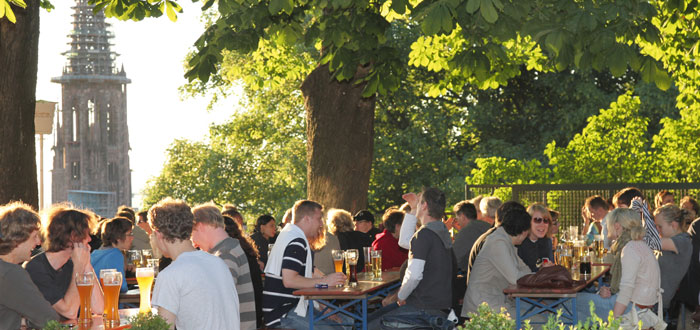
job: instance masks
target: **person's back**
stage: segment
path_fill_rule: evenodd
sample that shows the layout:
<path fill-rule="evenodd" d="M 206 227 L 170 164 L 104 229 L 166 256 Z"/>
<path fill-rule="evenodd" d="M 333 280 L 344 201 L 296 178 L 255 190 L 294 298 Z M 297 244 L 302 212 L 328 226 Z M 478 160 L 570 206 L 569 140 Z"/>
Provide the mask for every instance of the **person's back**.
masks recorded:
<path fill-rule="evenodd" d="M 447 230 L 441 222 L 432 222 L 437 227 L 443 226 L 437 230 L 443 229 L 445 233 L 442 237 L 429 225 L 421 228 L 414 236 L 411 242 L 411 251 L 412 257 L 416 259 L 425 260 L 425 264 L 424 269 L 430 271 L 425 271 L 418 285 L 408 297 L 406 301 L 407 304 L 421 309 L 436 310 L 445 310 L 450 308 L 452 303 L 452 290 L 453 262 L 451 243 L 447 234 Z"/>
<path fill-rule="evenodd" d="M 224 329 L 239 328 L 240 321 L 239 319 L 238 298 L 233 280 L 227 267 L 220 258 L 202 251 L 183 252 L 165 269 L 159 275 L 154 288 L 152 305 L 164 308 L 177 315 L 175 326 L 180 330 L 195 329 Z"/>
<path fill-rule="evenodd" d="M 663 297 L 664 308 L 669 308 L 672 299 L 675 295 L 683 278 L 687 272 L 691 260 L 690 259 L 693 252 L 693 248 L 690 236 L 686 233 L 681 233 L 670 238 L 674 243 L 678 253 L 664 250 L 658 258 L 659 267 L 661 272 L 661 288 L 664 290 Z"/>
<path fill-rule="evenodd" d="M 479 220 L 474 219 L 469 221 L 465 227 L 460 230 L 455 238 L 453 246 L 453 250 L 457 261 L 457 265 L 460 270 L 466 271 L 468 267 L 470 253 L 474 244 L 479 238 L 483 234 L 488 231 L 491 226 L 490 224 Z"/>
<path fill-rule="evenodd" d="M 254 295 L 254 289 L 251 275 L 250 266 L 259 267 L 257 263 L 250 265 L 238 239 L 228 237 L 216 245 L 208 252 L 220 258 L 225 262 L 234 281 L 236 290 L 239 300 L 239 306 L 241 325 L 241 329 L 255 329 L 256 325 L 256 309 Z"/>
<path fill-rule="evenodd" d="M 698 295 L 700 291 L 700 217 L 692 222 L 688 229 L 688 234 L 691 239 L 692 250 L 688 269 L 680 284 L 683 289 L 679 291 L 676 297 L 679 301 L 691 306 L 698 305 Z"/>
<path fill-rule="evenodd" d="M 658 263 L 651 249 L 641 240 L 633 240 L 626 244 L 622 251 L 622 275 L 620 281 L 620 289 L 616 302 L 624 304 L 630 301 L 640 305 L 654 305 L 658 302 L 657 295 L 657 291 L 660 285 L 660 272 Z"/>

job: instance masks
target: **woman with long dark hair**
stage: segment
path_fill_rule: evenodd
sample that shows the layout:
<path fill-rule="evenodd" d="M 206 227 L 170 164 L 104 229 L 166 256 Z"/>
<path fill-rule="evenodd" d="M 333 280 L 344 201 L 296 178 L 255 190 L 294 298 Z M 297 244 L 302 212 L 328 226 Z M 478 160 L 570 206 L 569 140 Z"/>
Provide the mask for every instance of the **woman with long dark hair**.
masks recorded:
<path fill-rule="evenodd" d="M 262 319 L 262 290 L 263 290 L 261 269 L 262 265 L 259 260 L 259 253 L 253 240 L 244 233 L 243 233 L 239 224 L 232 218 L 224 214 L 225 229 L 229 236 L 238 240 L 247 258 L 250 269 L 251 278 L 254 290 L 256 310 L 256 326 L 259 327 L 263 326 Z"/>
<path fill-rule="evenodd" d="M 250 237 L 254 242 L 259 252 L 259 257 L 262 262 L 266 264 L 268 255 L 268 245 L 275 242 L 271 240 L 275 237 L 276 231 L 276 223 L 274 218 L 270 215 L 265 214 L 258 217 L 256 221 L 254 233 Z"/>

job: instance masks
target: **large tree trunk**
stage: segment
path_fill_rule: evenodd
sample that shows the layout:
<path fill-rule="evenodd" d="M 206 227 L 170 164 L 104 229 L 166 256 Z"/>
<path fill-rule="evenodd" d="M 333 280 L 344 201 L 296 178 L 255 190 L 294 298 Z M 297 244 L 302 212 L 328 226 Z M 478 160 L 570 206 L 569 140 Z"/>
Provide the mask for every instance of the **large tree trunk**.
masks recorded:
<path fill-rule="evenodd" d="M 36 161 L 34 116 L 38 58 L 39 22 L 39 0 L 28 0 L 26 9 L 11 5 L 16 17 L 16 23 L 11 23 L 5 18 L 0 18 L 0 205 L 13 200 L 22 200 L 38 209 L 38 197 Z"/>
<path fill-rule="evenodd" d="M 308 198 L 319 202 L 327 208 L 339 208 L 354 212 L 366 208 L 371 167 L 373 156 L 373 131 L 375 97 L 365 98 L 361 96 L 365 84 L 354 84 L 354 82 L 339 82 L 332 77 L 326 64 L 314 69 L 304 81 L 301 88 L 305 101 L 307 124 L 307 190 Z M 361 68 L 358 75 L 364 74 Z"/>

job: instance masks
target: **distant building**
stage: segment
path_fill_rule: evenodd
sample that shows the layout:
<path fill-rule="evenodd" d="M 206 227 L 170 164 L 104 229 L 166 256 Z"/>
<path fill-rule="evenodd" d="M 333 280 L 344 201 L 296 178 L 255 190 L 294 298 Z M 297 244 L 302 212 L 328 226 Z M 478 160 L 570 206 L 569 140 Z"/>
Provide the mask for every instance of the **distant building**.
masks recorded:
<path fill-rule="evenodd" d="M 52 82 L 62 84 L 62 109 L 57 112 L 52 177 L 52 203 L 69 201 L 77 206 L 86 207 L 105 217 L 112 217 L 118 205 L 131 205 L 131 173 L 129 159 L 130 148 L 127 121 L 126 85 L 131 82 L 126 76 L 124 69 L 117 70 L 115 66 L 116 53 L 110 50 L 110 41 L 113 37 L 103 13 L 93 14 L 93 6 L 88 4 L 88 0 L 76 0 L 73 17 L 73 29 L 70 33 L 69 50 L 63 53 L 68 60 L 61 76 L 52 78 Z"/>

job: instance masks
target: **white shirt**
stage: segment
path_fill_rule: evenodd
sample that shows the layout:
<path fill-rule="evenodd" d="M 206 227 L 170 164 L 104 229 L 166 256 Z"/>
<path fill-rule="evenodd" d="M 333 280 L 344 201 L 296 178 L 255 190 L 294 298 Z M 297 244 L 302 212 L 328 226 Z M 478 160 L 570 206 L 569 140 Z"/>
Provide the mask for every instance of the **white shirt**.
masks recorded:
<path fill-rule="evenodd" d="M 152 304 L 170 311 L 176 315 L 176 326 L 179 330 L 202 329 L 240 329 L 239 302 L 233 279 L 225 263 L 219 258 L 202 251 L 184 252 L 158 275 L 154 289 Z"/>

